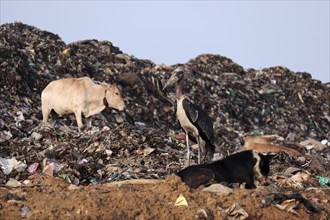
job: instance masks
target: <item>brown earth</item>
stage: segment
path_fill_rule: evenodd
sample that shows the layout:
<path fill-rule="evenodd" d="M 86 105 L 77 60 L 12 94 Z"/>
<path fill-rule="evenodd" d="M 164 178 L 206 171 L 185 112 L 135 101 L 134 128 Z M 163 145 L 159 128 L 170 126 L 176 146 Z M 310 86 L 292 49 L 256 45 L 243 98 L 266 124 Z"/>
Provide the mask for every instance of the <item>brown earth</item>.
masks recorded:
<path fill-rule="evenodd" d="M 330 209 L 329 201 L 330 190 L 313 188 L 298 192 L 311 201 L 318 207 L 323 207 L 321 211 L 314 213 L 308 210 L 302 202 L 295 207 L 293 212 L 282 210 L 272 205 L 265 207 L 261 207 L 267 198 L 264 196 L 275 190 L 272 186 L 262 187 L 252 190 L 237 188 L 229 195 L 211 192 L 206 192 L 199 189 L 192 191 L 174 175 L 169 176 L 166 180 L 148 180 L 140 183 L 133 180 L 132 184 L 128 181 L 80 187 L 73 187 L 62 179 L 38 175 L 34 175 L 29 178 L 30 182 L 28 185 L 16 188 L 0 187 L 0 219 L 7 219 L 120 219 L 234 219 L 233 216 L 223 211 L 237 202 L 248 213 L 249 219 L 329 219 Z M 189 206 L 175 206 L 176 199 L 181 193 L 186 199 Z M 285 194 L 292 190 L 286 188 Z M 241 216 L 236 215 L 237 219 Z"/>

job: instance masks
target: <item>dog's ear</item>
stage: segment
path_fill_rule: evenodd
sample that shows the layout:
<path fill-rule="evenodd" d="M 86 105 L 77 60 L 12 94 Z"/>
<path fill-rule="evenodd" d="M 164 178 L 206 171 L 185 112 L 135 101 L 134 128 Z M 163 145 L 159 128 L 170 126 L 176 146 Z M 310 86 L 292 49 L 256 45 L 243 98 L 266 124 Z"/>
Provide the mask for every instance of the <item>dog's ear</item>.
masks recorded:
<path fill-rule="evenodd" d="M 265 156 L 269 161 L 277 155 L 277 154 L 273 152 L 270 152 L 265 155 Z"/>
<path fill-rule="evenodd" d="M 273 152 L 269 152 L 267 153 L 259 153 L 259 156 L 264 160 L 270 161 L 271 159 L 277 155 L 277 154 Z"/>

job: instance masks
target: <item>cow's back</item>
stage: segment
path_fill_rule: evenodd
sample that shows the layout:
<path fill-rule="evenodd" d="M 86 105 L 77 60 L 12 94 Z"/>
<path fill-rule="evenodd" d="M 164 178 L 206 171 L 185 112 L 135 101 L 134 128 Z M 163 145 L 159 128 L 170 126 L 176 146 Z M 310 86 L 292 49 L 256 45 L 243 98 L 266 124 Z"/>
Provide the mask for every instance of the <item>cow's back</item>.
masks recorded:
<path fill-rule="evenodd" d="M 61 114 L 65 114 L 73 112 L 76 106 L 83 103 L 86 91 L 86 87 L 93 85 L 93 83 L 91 79 L 87 77 L 83 77 L 81 78 L 68 78 L 56 80 L 51 82 L 43 91 L 41 95 L 42 103 L 42 108 L 54 109 L 56 113 Z"/>

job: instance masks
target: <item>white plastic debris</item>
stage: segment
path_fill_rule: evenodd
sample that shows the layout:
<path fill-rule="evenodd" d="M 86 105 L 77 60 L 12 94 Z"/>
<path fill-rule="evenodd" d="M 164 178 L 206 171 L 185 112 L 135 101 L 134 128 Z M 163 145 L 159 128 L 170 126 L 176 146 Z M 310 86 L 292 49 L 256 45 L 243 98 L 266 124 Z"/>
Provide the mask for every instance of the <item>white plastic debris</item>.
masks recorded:
<path fill-rule="evenodd" d="M 79 165 L 81 165 L 87 162 L 88 162 L 88 160 L 84 158 L 77 161 L 78 166 Z"/>
<path fill-rule="evenodd" d="M 1 141 L 6 140 L 10 140 L 13 136 L 10 131 L 7 131 L 5 130 L 1 132 L 0 135 L 0 139 Z"/>
<path fill-rule="evenodd" d="M 321 142 L 318 141 L 313 139 L 309 139 L 304 141 L 303 141 L 299 143 L 300 145 L 305 147 L 308 150 L 315 149 L 317 151 L 321 151 L 325 150 L 326 146 L 326 145 Z"/>
<path fill-rule="evenodd" d="M 4 174 L 8 175 L 9 174 L 14 170 L 17 170 L 19 172 L 23 171 L 27 166 L 26 164 L 20 161 L 18 161 L 14 158 L 8 159 L 4 158 L 0 158 L 0 166 L 4 173 Z"/>
<path fill-rule="evenodd" d="M 17 117 L 15 117 L 16 124 L 17 123 L 18 123 L 25 120 L 23 113 L 20 111 L 19 111 L 16 113 Z"/>
<path fill-rule="evenodd" d="M 7 181 L 6 186 L 13 187 L 17 187 L 22 185 L 20 182 L 15 179 L 11 178 Z"/>
<path fill-rule="evenodd" d="M 330 147 L 330 142 L 327 140 L 325 139 L 321 141 L 322 144 L 326 146 Z"/>
<path fill-rule="evenodd" d="M 81 187 L 78 186 L 73 184 L 70 184 L 68 188 L 70 190 L 79 190 Z"/>
<path fill-rule="evenodd" d="M 142 122 L 135 122 L 135 125 L 140 126 L 146 126 L 146 124 Z"/>
<path fill-rule="evenodd" d="M 105 150 L 105 152 L 107 156 L 111 156 L 113 153 L 113 151 L 111 150 Z"/>
<path fill-rule="evenodd" d="M 109 131 L 111 129 L 107 126 L 104 126 L 102 129 L 102 131 Z"/>
<path fill-rule="evenodd" d="M 35 139 L 35 140 L 39 140 L 43 137 L 40 133 L 34 132 L 31 134 L 31 137 Z"/>
<path fill-rule="evenodd" d="M 233 191 L 234 190 L 230 188 L 221 184 L 213 184 L 208 187 L 202 190 L 202 191 L 206 191 L 218 193 L 224 195 L 228 195 L 232 193 Z"/>
<path fill-rule="evenodd" d="M 22 183 L 27 186 L 32 186 L 32 182 L 29 180 L 24 180 Z"/>

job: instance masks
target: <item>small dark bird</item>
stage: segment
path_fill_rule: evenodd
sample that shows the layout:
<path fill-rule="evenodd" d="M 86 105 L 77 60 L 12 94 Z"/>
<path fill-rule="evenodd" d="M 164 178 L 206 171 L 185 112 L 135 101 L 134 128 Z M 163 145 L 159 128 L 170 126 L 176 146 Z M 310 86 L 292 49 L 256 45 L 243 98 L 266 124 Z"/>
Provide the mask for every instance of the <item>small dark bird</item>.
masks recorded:
<path fill-rule="evenodd" d="M 224 182 L 229 183 L 246 183 L 245 188 L 250 189 L 256 188 L 254 183 L 254 179 L 258 179 L 260 182 L 265 183 L 270 170 L 269 165 L 270 159 L 275 155 L 264 155 L 255 151 L 248 150 L 233 154 L 223 159 L 213 162 L 209 164 L 201 164 L 187 167 L 176 174 L 181 178 L 181 180 L 184 182 L 191 188 L 195 189 L 203 185 L 205 186 L 210 184 L 213 180 L 218 183 Z"/>
<path fill-rule="evenodd" d="M 190 157 L 189 136 L 190 133 L 197 141 L 198 145 L 198 164 L 202 163 L 201 162 L 201 150 L 204 155 L 204 158 L 211 160 L 215 151 L 214 141 L 214 137 L 213 124 L 212 120 L 201 108 L 190 101 L 188 97 L 182 94 L 182 84 L 184 79 L 185 71 L 184 67 L 179 67 L 173 71 L 172 75 L 163 88 L 163 90 L 171 85 L 176 84 L 176 115 L 181 127 L 185 132 L 186 136 L 187 158 L 186 166 L 190 166 Z"/>

